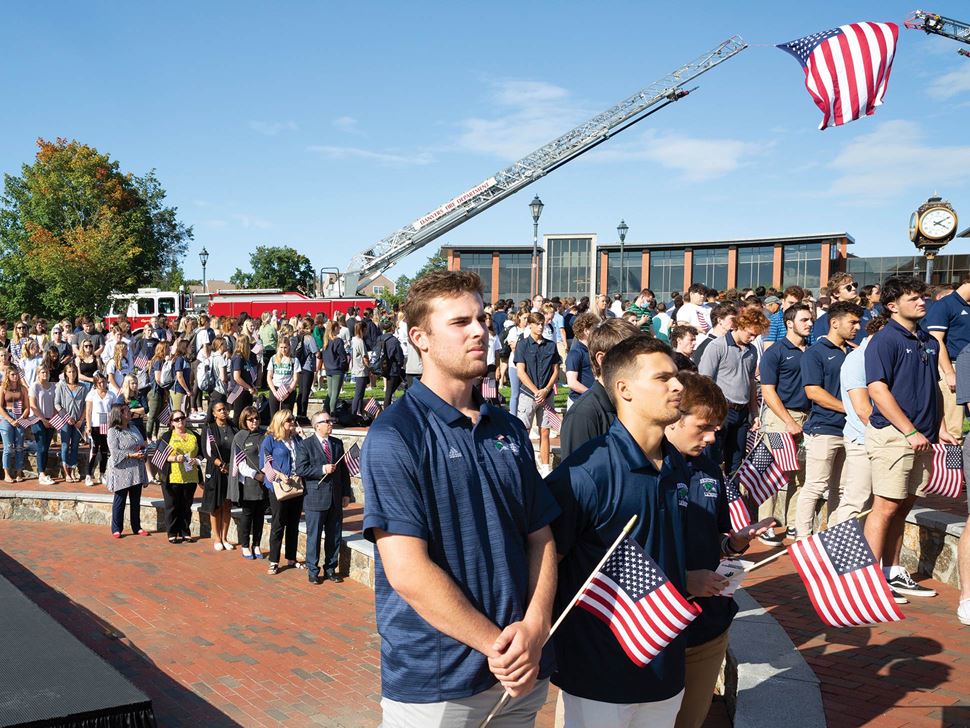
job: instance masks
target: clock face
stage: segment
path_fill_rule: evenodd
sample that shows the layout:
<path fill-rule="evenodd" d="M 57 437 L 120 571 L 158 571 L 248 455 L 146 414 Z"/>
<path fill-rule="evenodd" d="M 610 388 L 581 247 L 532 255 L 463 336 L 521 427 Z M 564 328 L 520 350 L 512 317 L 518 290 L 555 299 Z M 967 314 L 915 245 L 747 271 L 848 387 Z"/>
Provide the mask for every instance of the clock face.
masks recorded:
<path fill-rule="evenodd" d="M 956 217 L 953 212 L 945 208 L 936 208 L 930 210 L 922 215 L 919 222 L 919 226 L 920 230 L 925 237 L 932 239 L 938 239 L 943 238 L 953 232 L 956 226 Z"/>
<path fill-rule="evenodd" d="M 914 211 L 911 215 L 909 223 L 909 235 L 911 242 L 915 242 L 917 238 L 918 230 L 918 222 L 917 215 Z"/>

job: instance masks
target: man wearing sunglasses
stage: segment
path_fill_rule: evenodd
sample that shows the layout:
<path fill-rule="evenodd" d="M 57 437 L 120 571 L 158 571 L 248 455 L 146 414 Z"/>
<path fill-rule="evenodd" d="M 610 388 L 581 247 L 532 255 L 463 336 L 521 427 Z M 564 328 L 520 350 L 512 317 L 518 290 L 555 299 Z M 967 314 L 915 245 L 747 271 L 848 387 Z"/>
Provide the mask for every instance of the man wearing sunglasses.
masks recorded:
<path fill-rule="evenodd" d="M 309 570 L 309 580 L 311 584 L 321 584 L 319 560 L 321 539 L 325 534 L 324 551 L 324 578 L 337 584 L 344 581 L 337 573 L 342 526 L 343 509 L 349 504 L 351 491 L 350 476 L 346 464 L 343 460 L 344 448 L 341 439 L 332 436 L 333 421 L 327 412 L 317 412 L 312 421 L 314 435 L 305 438 L 297 445 L 295 473 L 305 480 L 304 510 L 307 530 L 306 562 Z"/>
<path fill-rule="evenodd" d="M 932 462 L 931 443 L 957 444 L 943 423 L 942 397 L 939 387 L 939 342 L 918 326 L 926 315 L 925 284 L 913 276 L 888 277 L 882 288 L 882 303 L 892 318 L 868 346 L 865 355 L 866 382 L 873 406 L 866 432 L 866 447 L 871 463 L 874 500 L 872 510 L 865 523 L 865 535 L 894 593 L 903 597 L 933 597 L 937 592 L 916 583 L 899 562 L 905 519 L 928 481 Z"/>
<path fill-rule="evenodd" d="M 844 273 L 836 273 L 829 279 L 828 286 L 830 293 L 832 306 L 838 302 L 860 303 L 860 287 L 850 274 Z M 827 334 L 829 330 L 828 312 L 818 315 L 809 338 L 809 346 L 814 345 L 819 338 Z M 860 344 L 865 337 L 865 331 L 867 323 L 874 315 L 873 310 L 864 308 L 858 332 L 854 338 L 850 340 L 850 346 L 854 348 Z"/>

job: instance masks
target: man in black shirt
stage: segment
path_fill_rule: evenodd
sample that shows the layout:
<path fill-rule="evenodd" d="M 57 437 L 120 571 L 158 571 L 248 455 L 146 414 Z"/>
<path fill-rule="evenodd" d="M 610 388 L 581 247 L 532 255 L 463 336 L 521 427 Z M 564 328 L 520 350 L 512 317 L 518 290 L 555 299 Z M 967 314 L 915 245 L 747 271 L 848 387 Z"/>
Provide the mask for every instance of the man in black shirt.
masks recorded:
<path fill-rule="evenodd" d="M 606 433 L 615 415 L 615 409 L 602 384 L 601 371 L 601 364 L 606 353 L 620 342 L 638 333 L 639 329 L 633 324 L 622 319 L 612 318 L 603 321 L 591 332 L 588 345 L 591 366 L 596 381 L 567 411 L 563 420 L 563 427 L 560 433 L 560 458 L 564 460 L 570 454 L 588 441 Z"/>

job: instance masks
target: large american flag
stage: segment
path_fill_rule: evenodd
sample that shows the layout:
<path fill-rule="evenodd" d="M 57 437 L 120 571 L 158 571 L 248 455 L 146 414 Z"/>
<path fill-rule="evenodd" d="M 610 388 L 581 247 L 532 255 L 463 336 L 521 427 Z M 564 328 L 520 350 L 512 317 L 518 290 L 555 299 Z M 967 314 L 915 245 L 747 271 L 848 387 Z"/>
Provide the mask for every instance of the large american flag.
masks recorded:
<path fill-rule="evenodd" d="M 837 627 L 861 625 L 903 620 L 904 616 L 896 605 L 881 569 L 864 537 L 859 521 L 853 518 L 808 538 L 797 541 L 789 547 L 789 552 L 804 583 L 817 613 L 826 624 Z"/>
<path fill-rule="evenodd" d="M 577 604 L 604 622 L 611 629 L 627 656 L 639 667 L 644 667 L 701 613 L 700 607 L 685 600 L 672 585 L 658 566 L 634 540 L 626 538 L 616 549 L 580 596 Z"/>
<path fill-rule="evenodd" d="M 735 480 L 732 479 L 726 483 L 726 495 L 731 526 L 733 531 L 737 532 L 751 524 L 750 513 L 745 505 Z"/>
<path fill-rule="evenodd" d="M 755 446 L 738 471 L 738 477 L 758 506 L 788 484 L 788 478 L 777 463 L 772 451 L 762 439 Z"/>
<path fill-rule="evenodd" d="M 359 445 L 355 442 L 347 451 L 345 455 L 345 463 L 349 473 L 353 477 L 359 476 L 361 472 L 360 465 L 360 459 L 361 453 Z"/>
<path fill-rule="evenodd" d="M 873 113 L 876 107 L 882 104 L 890 75 L 898 34 L 898 24 L 863 22 L 846 25 L 820 32 L 776 46 L 795 57 L 803 68 L 806 88 L 823 115 L 819 130 L 831 125 L 837 126 Z"/>
<path fill-rule="evenodd" d="M 933 459 L 929 481 L 925 488 L 925 492 L 956 498 L 961 494 L 964 482 L 963 457 L 960 445 L 932 444 Z"/>

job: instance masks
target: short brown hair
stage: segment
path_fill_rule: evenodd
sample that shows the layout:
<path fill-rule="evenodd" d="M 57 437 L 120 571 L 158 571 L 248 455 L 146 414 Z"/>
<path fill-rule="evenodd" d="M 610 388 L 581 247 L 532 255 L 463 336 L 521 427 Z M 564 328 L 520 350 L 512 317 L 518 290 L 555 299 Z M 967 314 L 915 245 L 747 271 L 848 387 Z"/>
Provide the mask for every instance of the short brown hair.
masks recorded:
<path fill-rule="evenodd" d="M 587 334 L 600 323 L 600 318 L 595 314 L 587 312 L 580 315 L 575 318 L 572 325 L 574 337 L 578 339 L 580 338 L 585 339 Z"/>
<path fill-rule="evenodd" d="M 791 297 L 796 299 L 796 301 L 800 302 L 804 299 L 805 295 L 805 291 L 801 287 L 797 286 L 790 286 L 784 290 L 783 298 Z"/>
<path fill-rule="evenodd" d="M 751 329 L 758 330 L 762 335 L 768 331 L 770 324 L 763 312 L 754 308 L 746 307 L 738 315 L 735 320 L 735 325 L 736 329 Z"/>
<path fill-rule="evenodd" d="M 680 340 L 689 336 L 698 336 L 698 329 L 690 325 L 682 324 L 680 325 L 676 325 L 671 328 L 668 336 L 672 347 L 676 347 Z"/>
<path fill-rule="evenodd" d="M 854 277 L 850 274 L 845 272 L 837 272 L 831 276 L 828 282 L 828 287 L 830 295 L 836 295 L 841 287 L 847 281 L 854 281 Z"/>
<path fill-rule="evenodd" d="M 724 421 L 727 415 L 727 402 L 720 388 L 713 380 L 708 377 L 692 371 L 682 370 L 678 372 L 677 377 L 683 386 L 683 390 L 681 394 L 681 412 L 685 415 L 693 415 L 714 423 L 720 423 Z"/>
<path fill-rule="evenodd" d="M 615 318 L 601 319 L 593 313 L 599 324 L 592 330 L 588 346 L 592 371 L 595 377 L 600 376 L 600 367 L 597 361 L 597 354 L 608 352 L 622 341 L 640 333 L 640 329 L 628 321 Z"/>
<path fill-rule="evenodd" d="M 538 312 L 529 312 L 527 320 L 528 324 L 545 324 L 545 319 L 543 314 Z"/>
<path fill-rule="evenodd" d="M 635 335 L 626 337 L 609 350 L 603 360 L 602 369 L 603 385 L 615 407 L 616 405 L 615 384 L 636 363 L 638 356 L 656 353 L 666 354 L 672 361 L 673 352 L 669 345 L 653 336 L 638 331 Z"/>
<path fill-rule="evenodd" d="M 405 317 L 409 327 L 415 327 L 427 330 L 427 319 L 430 313 L 433 299 L 440 297 L 454 298 L 464 293 L 474 294 L 484 301 L 482 280 L 477 273 L 460 270 L 455 271 L 437 270 L 423 275 L 411 284 L 404 305 Z"/>

